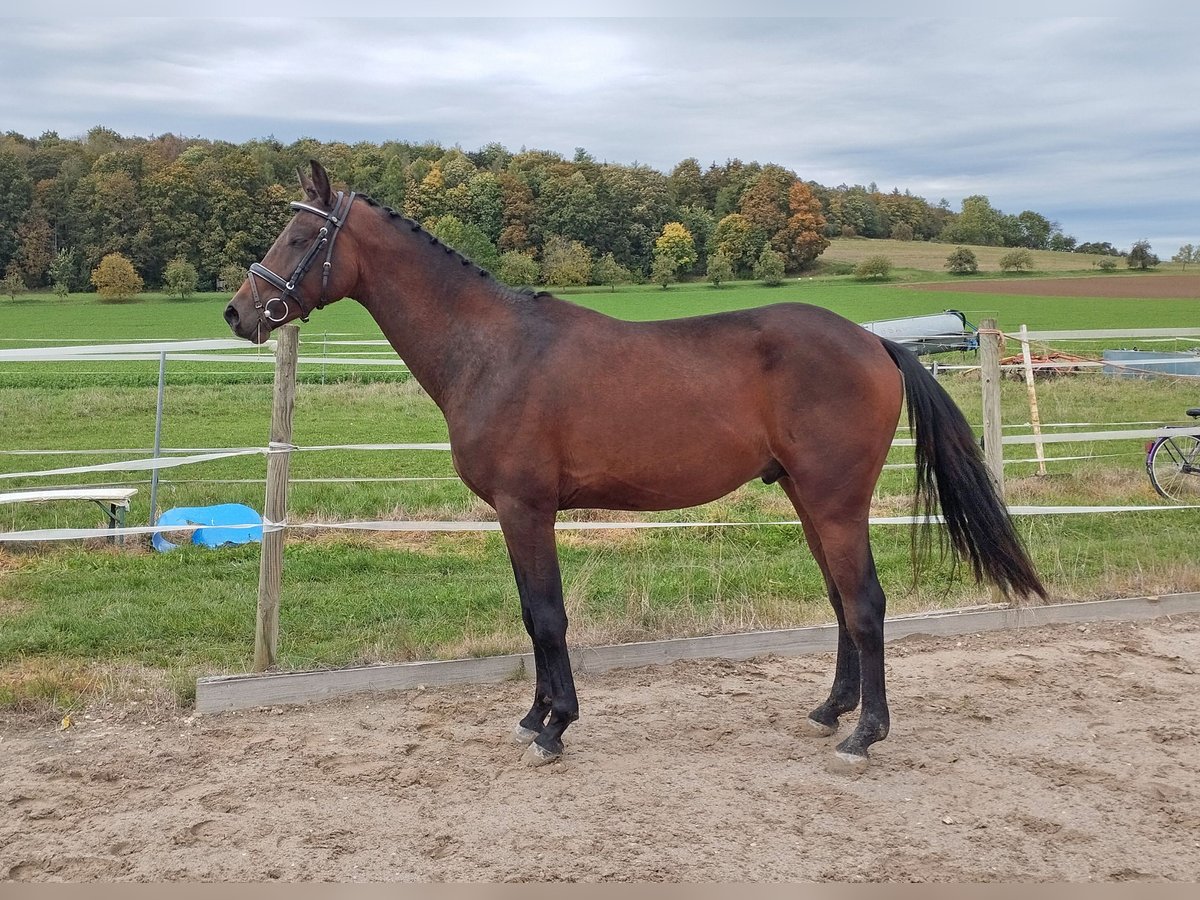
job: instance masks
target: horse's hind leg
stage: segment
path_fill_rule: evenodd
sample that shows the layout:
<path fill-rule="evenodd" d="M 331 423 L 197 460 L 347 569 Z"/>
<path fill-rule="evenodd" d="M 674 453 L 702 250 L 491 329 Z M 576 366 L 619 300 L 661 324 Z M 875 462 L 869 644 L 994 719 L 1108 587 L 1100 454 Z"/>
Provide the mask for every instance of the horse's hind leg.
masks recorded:
<path fill-rule="evenodd" d="M 532 643 L 536 677 L 533 703 L 530 710 L 514 728 L 512 736 L 515 743 L 522 745 L 527 745 L 533 742 L 542 731 L 551 709 L 551 703 L 545 654 L 534 638 L 535 630 L 531 611 L 522 597 L 522 618 Z"/>
<path fill-rule="evenodd" d="M 869 745 L 887 736 L 890 722 L 884 678 L 883 627 L 886 600 L 877 575 L 869 543 L 868 522 L 869 498 L 838 497 L 835 493 L 816 492 L 812 503 L 805 503 L 793 479 L 785 478 L 780 481 L 800 516 L 808 543 L 823 573 L 840 629 L 834 682 L 828 699 L 809 714 L 810 729 L 819 734 L 833 734 L 841 715 L 857 707 L 861 696 L 862 709 L 856 729 L 837 746 L 837 759 L 850 771 L 860 771 L 867 766 Z"/>
<path fill-rule="evenodd" d="M 840 715 L 858 708 L 861 686 L 859 654 L 847 628 L 840 594 L 828 571 L 818 537 L 806 522 L 804 531 L 810 548 L 822 571 L 826 584 L 828 596 L 838 622 L 838 642 L 834 677 L 828 698 L 809 713 L 805 722 L 807 729 L 814 735 L 823 737 L 833 734 L 838 728 Z"/>
<path fill-rule="evenodd" d="M 829 599 L 838 623 L 838 643 L 834 679 L 828 698 L 809 713 L 806 722 L 808 729 L 817 736 L 829 736 L 837 730 L 840 716 L 855 709 L 859 705 L 861 686 L 859 652 L 847 627 L 842 599 L 837 586 L 830 574 L 820 537 L 812 526 L 791 479 L 784 477 L 779 483 L 791 501 L 802 523 L 807 543 L 823 575 Z"/>
<path fill-rule="evenodd" d="M 886 697 L 884 667 L 884 616 L 886 600 L 877 575 L 869 543 L 866 515 L 859 521 L 844 522 L 837 518 L 822 518 L 814 520 L 814 526 L 820 537 L 829 573 L 841 597 L 843 609 L 839 622 L 850 637 L 857 652 L 860 672 L 862 709 L 855 730 L 836 747 L 838 758 L 849 770 L 860 771 L 867 766 L 869 746 L 887 736 L 891 724 Z"/>

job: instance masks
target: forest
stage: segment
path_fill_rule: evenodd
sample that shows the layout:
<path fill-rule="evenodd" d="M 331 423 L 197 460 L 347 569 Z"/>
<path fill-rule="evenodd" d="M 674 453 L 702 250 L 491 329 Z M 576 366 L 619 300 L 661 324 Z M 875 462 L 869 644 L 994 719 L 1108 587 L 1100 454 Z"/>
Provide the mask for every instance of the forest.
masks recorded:
<path fill-rule="evenodd" d="M 965 198 L 956 212 L 945 199 L 933 202 L 901 188 L 883 191 L 874 184 L 822 186 L 779 164 L 729 160 L 704 166 L 695 158 L 682 160 L 666 173 L 644 165 L 599 161 L 580 147 L 570 159 L 554 152 L 489 144 L 477 150 L 401 141 L 346 143 L 302 139 L 286 145 L 270 137 L 238 144 L 169 134 L 149 137 L 126 136 L 99 125 L 80 138 L 65 139 L 50 131 L 34 139 L 10 131 L 0 138 L 0 273 L 18 277 L 30 290 L 88 291 L 101 260 L 116 253 L 128 260 L 147 286 L 163 286 L 170 265 L 192 267 L 200 290 L 235 288 L 249 264 L 261 258 L 290 214 L 287 202 L 297 196 L 296 170 L 312 159 L 321 160 L 337 183 L 366 195 L 414 220 L 510 283 L 563 285 L 648 280 L 663 258 L 680 278 L 727 266 L 730 278 L 750 273 L 764 254 L 773 254 L 790 273 L 813 267 L 831 237 L 865 237 L 1117 254 L 1110 243 L 1080 244 L 1038 211 L 1005 214 L 980 195 Z"/>

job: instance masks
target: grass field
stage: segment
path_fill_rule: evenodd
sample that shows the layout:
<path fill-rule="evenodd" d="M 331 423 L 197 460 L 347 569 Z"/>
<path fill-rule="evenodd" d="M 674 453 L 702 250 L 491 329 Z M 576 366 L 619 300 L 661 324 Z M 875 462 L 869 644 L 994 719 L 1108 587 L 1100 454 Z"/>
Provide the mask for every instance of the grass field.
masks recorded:
<path fill-rule="evenodd" d="M 106 545 L 0 545 L 0 704 L 60 708 L 100 696 L 149 689 L 186 697 L 196 674 L 245 669 L 251 652 L 258 560 L 256 547 L 210 551 L 188 548 L 162 556 L 133 540 L 121 551 Z M 526 642 L 502 540 L 496 535 L 364 535 L 328 530 L 289 536 L 280 653 L 286 668 L 523 650 Z M 560 543 L 575 644 L 804 624 L 830 619 L 819 575 L 795 528 L 749 527 L 565 534 Z M 1195 301 L 1113 301 L 926 292 L 904 284 L 861 284 L 845 278 L 793 280 L 782 287 L 684 285 L 570 292 L 570 300 L 630 319 L 665 318 L 791 300 L 819 303 L 859 322 L 958 307 L 974 320 L 992 314 L 1007 328 L 1168 327 L 1195 323 Z M 0 451 L 148 447 L 153 437 L 156 363 L 0 364 Z M 1020 519 L 1039 567 L 1058 600 L 1200 588 L 1193 538 L 1200 519 L 1193 511 Z M 297 453 L 289 514 L 294 521 L 491 517 L 455 478 L 447 453 Z M 445 426 L 434 404 L 397 370 L 344 370 L 306 366 L 297 400 L 295 440 L 298 445 L 445 441 Z M 184 302 L 151 296 L 127 304 L 101 304 L 93 297 L 0 300 L 0 347 L 62 342 L 227 337 L 220 315 L 225 297 L 206 295 Z M 262 446 L 269 427 L 271 369 L 231 364 L 171 363 L 163 440 L 166 447 Z M 1051 446 L 1053 456 L 1104 455 L 1101 459 L 1051 463 L 1051 476 L 1039 480 L 1027 464 L 1010 467 L 1009 502 L 1157 504 L 1143 471 L 1141 441 Z M 1048 422 L 1172 422 L 1197 401 L 1193 385 L 1162 381 L 1132 383 L 1083 374 L 1040 383 L 1041 416 Z M 907 528 L 875 528 L 876 556 L 893 612 L 989 601 L 992 597 L 943 563 L 912 586 Z M 264 460 L 248 457 L 169 472 L 159 496 L 163 507 L 239 501 L 261 509 Z M 658 516 L 703 521 L 752 521 L 793 517 L 780 491 L 754 482 L 709 507 Z M 378 337 L 377 328 L 357 305 L 347 300 L 320 313 L 302 331 L 305 355 L 337 336 Z M 23 505 L 0 508 L 0 530 L 100 524 L 95 511 Z M 907 511 L 910 473 L 889 469 L 877 490 L 876 513 Z M 943 381 L 972 421 L 978 422 L 978 379 L 961 375 Z M 0 455 L 0 473 L 102 459 Z M 1017 427 L 1028 419 L 1024 385 L 1004 383 L 1005 423 Z M 130 524 L 146 522 L 148 489 L 141 474 L 122 479 L 139 487 Z M 33 486 L 42 480 L 0 480 L 9 487 Z M 369 478 L 445 478 L 437 481 L 373 481 Z M 72 477 L 71 484 L 113 478 L 100 475 Z M 319 484 L 304 480 L 333 477 L 356 480 Z"/>
<path fill-rule="evenodd" d="M 856 264 L 869 257 L 881 255 L 888 257 L 896 268 L 914 270 L 945 275 L 944 263 L 956 245 L 935 242 L 856 238 L 836 238 L 820 257 L 822 263 L 846 262 Z M 1097 271 L 1096 264 L 1103 256 L 1036 250 L 1031 250 L 1034 270 L 1044 273 L 1059 273 L 1079 271 Z M 972 246 L 981 273 L 1000 273 L 999 259 L 1013 248 Z M 1121 269 L 1126 268 L 1124 260 L 1117 260 Z"/>

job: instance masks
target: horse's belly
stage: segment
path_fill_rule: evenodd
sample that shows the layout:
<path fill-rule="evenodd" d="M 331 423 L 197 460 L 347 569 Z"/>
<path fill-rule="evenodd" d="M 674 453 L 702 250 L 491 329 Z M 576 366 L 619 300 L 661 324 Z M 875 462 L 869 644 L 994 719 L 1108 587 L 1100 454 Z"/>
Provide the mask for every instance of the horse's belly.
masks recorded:
<path fill-rule="evenodd" d="M 687 508 L 716 500 L 762 474 L 772 462 L 763 452 L 744 447 L 714 446 L 689 452 L 677 446 L 664 445 L 654 454 L 627 454 L 606 459 L 591 459 L 587 463 L 569 467 L 564 474 L 560 499 L 561 508 L 599 508 L 633 510 L 659 510 Z"/>

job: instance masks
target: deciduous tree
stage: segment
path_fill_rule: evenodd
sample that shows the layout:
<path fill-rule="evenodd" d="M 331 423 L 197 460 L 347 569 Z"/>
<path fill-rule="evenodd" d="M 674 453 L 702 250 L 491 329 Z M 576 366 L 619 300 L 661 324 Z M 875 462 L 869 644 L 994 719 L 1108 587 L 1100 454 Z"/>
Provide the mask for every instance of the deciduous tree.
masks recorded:
<path fill-rule="evenodd" d="M 627 283 L 632 280 L 631 273 L 617 262 L 612 252 L 605 254 L 597 260 L 593 268 L 591 281 L 596 284 L 610 286 L 611 290 L 615 293 L 615 286 L 620 283 Z"/>
<path fill-rule="evenodd" d="M 1027 248 L 1019 248 L 1007 252 L 1001 255 L 998 262 L 1000 269 L 1005 272 L 1025 270 L 1032 270 L 1034 263 L 1033 254 Z"/>
<path fill-rule="evenodd" d="M 143 287 L 143 280 L 127 257 L 119 253 L 111 253 L 104 256 L 92 273 L 91 280 L 101 297 L 108 299 L 126 299 L 140 293 Z"/>
<path fill-rule="evenodd" d="M 697 255 L 694 240 L 690 232 L 681 222 L 667 222 L 663 227 L 662 232 L 655 243 L 655 256 L 669 259 L 674 264 L 676 273 L 689 267 L 697 261 Z"/>
<path fill-rule="evenodd" d="M 785 260 L 783 254 L 772 249 L 769 243 L 765 243 L 759 256 L 754 269 L 754 277 L 762 281 L 765 286 L 777 286 L 783 283 L 785 271 Z"/>
<path fill-rule="evenodd" d="M 197 290 L 198 276 L 195 266 L 183 258 L 176 258 L 168 263 L 164 271 L 163 284 L 166 293 L 177 296 L 181 299 L 185 299 Z"/>
<path fill-rule="evenodd" d="M 801 269 L 811 264 L 831 243 L 825 235 L 826 221 L 821 211 L 820 203 L 809 185 L 797 179 L 788 190 L 789 217 L 780 242 L 788 265 L 794 269 Z"/>
<path fill-rule="evenodd" d="M 968 247 L 960 246 L 948 255 L 945 266 L 951 274 L 973 274 L 978 271 L 978 262 L 975 254 Z"/>
<path fill-rule="evenodd" d="M 587 284 L 591 274 L 592 260 L 590 250 L 580 241 L 567 239 L 553 234 L 546 242 L 543 252 L 542 275 L 545 283 L 551 285 L 566 286 Z"/>
<path fill-rule="evenodd" d="M 7 295 L 14 300 L 17 294 L 21 294 L 28 290 L 24 280 L 18 272 L 15 267 L 10 267 L 3 279 L 0 279 L 0 293 Z"/>
<path fill-rule="evenodd" d="M 734 274 L 733 267 L 728 257 L 722 252 L 718 251 L 709 256 L 706 274 L 707 280 L 719 289 L 723 283 L 732 280 Z"/>
<path fill-rule="evenodd" d="M 1181 246 L 1178 251 L 1172 258 L 1173 262 L 1181 263 L 1184 271 L 1189 263 L 1200 261 L 1200 252 L 1192 244 L 1188 243 Z"/>
<path fill-rule="evenodd" d="M 656 254 L 651 269 L 651 280 L 666 290 L 671 283 L 677 280 L 677 268 L 673 259 L 663 254 Z"/>
<path fill-rule="evenodd" d="M 751 231 L 749 223 L 741 214 L 731 213 L 720 220 L 713 233 L 710 252 L 721 252 L 728 258 L 735 271 L 748 271 L 753 266 L 755 258 L 755 250 L 751 240 Z"/>
<path fill-rule="evenodd" d="M 1127 267 L 1136 269 L 1145 270 L 1158 265 L 1160 261 L 1157 255 L 1152 252 L 1150 243 L 1146 240 L 1139 240 L 1131 248 L 1127 258 Z"/>
<path fill-rule="evenodd" d="M 541 269 L 537 262 L 531 255 L 517 251 L 511 250 L 501 254 L 496 272 L 498 279 L 511 286 L 530 286 L 538 283 L 541 273 Z"/>

